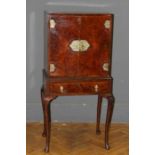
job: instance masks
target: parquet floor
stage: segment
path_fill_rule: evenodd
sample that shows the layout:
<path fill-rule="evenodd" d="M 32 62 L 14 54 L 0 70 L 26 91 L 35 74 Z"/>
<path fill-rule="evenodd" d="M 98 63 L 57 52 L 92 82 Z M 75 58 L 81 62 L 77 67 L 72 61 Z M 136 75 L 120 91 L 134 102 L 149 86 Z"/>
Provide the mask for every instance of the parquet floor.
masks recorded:
<path fill-rule="evenodd" d="M 45 140 L 46 139 L 41 136 L 43 127 L 43 124 L 39 123 L 28 123 L 27 126 L 27 142 L 27 146 L 26 152 L 27 150 L 27 155 L 128 155 L 128 125 L 126 124 L 113 124 L 111 125 L 110 134 L 110 139 L 111 149 L 107 151 L 103 147 L 103 140 L 104 136 L 103 133 L 104 129 L 104 125 L 101 125 L 102 129 L 101 131 L 102 131 L 100 135 L 96 135 L 95 130 L 95 124 L 83 123 L 66 123 L 68 124 L 62 123 L 53 123 L 51 129 L 52 130 L 51 135 L 50 153 L 44 153 L 43 150 Z"/>

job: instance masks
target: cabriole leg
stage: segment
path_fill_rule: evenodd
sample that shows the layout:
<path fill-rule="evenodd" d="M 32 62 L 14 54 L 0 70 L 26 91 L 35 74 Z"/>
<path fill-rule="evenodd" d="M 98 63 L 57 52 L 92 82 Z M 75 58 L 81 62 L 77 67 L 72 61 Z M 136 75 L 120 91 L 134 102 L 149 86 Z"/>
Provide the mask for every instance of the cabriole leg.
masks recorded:
<path fill-rule="evenodd" d="M 112 95 L 113 96 L 108 96 L 107 99 L 108 100 L 107 111 L 106 121 L 105 128 L 105 149 L 109 150 L 110 149 L 109 140 L 109 129 L 112 117 L 114 105 L 114 96 Z"/>
<path fill-rule="evenodd" d="M 49 115 L 50 109 L 49 111 L 50 105 L 50 99 L 44 98 L 44 106 L 45 110 L 44 108 L 45 116 L 45 127 L 46 133 L 45 131 L 46 135 L 46 142 L 44 151 L 47 152 L 49 152 L 50 136 L 50 118 L 49 117 L 50 113 Z"/>
<path fill-rule="evenodd" d="M 100 121 L 101 115 L 102 101 L 102 96 L 100 95 L 98 95 L 98 99 L 97 108 L 97 117 L 96 130 L 96 134 L 100 134 Z"/>
<path fill-rule="evenodd" d="M 43 107 L 44 117 L 44 130 L 43 134 L 44 134 L 46 138 L 46 142 L 44 151 L 47 152 L 49 152 L 50 138 L 51 122 L 51 115 L 50 106 L 50 102 L 54 100 L 57 96 L 52 96 L 46 97 L 44 94 L 43 90 L 41 90 L 42 100 Z"/>
<path fill-rule="evenodd" d="M 41 99 L 43 112 L 44 123 L 43 121 L 44 127 L 42 135 L 44 138 L 46 136 L 46 132 L 45 119 L 45 110 L 44 105 L 43 101 L 44 103 L 43 98 L 43 88 L 41 88 Z"/>

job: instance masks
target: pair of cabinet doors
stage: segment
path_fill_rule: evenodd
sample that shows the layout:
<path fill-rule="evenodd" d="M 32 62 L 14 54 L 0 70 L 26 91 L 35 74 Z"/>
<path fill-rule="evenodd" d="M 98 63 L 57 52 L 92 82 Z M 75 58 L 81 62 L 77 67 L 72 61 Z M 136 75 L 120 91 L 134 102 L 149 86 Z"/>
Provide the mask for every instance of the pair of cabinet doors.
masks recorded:
<path fill-rule="evenodd" d="M 46 14 L 45 31 L 46 29 L 45 35 L 46 33 L 45 39 L 47 39 L 45 43 L 47 48 L 46 49 L 45 60 L 47 64 L 47 72 L 49 76 L 58 77 L 88 77 L 86 76 L 93 77 L 109 77 L 111 69 L 111 59 L 112 43 L 113 15 L 111 14 L 53 14 Z"/>

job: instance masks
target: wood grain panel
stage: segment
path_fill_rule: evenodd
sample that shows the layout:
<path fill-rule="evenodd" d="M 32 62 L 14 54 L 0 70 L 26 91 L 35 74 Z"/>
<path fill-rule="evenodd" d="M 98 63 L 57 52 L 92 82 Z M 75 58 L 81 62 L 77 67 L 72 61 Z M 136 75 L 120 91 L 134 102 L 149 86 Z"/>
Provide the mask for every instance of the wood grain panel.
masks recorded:
<path fill-rule="evenodd" d="M 86 40 L 90 43 L 90 47 L 87 51 L 80 54 L 79 55 L 79 76 L 84 76 L 84 77 L 89 75 L 89 77 L 96 77 L 103 76 L 105 77 L 109 75 L 109 72 L 103 70 L 102 66 L 104 63 L 108 63 L 110 64 L 111 49 L 111 45 L 112 37 L 111 39 L 112 29 L 112 15 L 105 14 L 107 15 L 93 16 L 82 16 L 81 19 L 80 38 Z M 104 24 L 107 20 L 108 21 L 110 22 L 110 26 L 109 28 L 105 28 Z"/>
<path fill-rule="evenodd" d="M 48 17 L 48 32 L 48 52 L 48 60 L 44 60 L 48 62 L 48 75 L 58 77 L 88 77 L 86 76 L 93 77 L 105 76 L 104 77 L 110 76 L 111 64 L 111 54 L 112 40 L 113 14 L 100 14 L 96 15 L 88 14 L 83 15 L 75 14 L 49 14 Z M 73 40 L 83 40 L 87 41 L 90 46 L 86 51 L 82 52 L 75 52 L 70 48 L 70 44 L 71 44 Z M 109 63 L 109 71 L 104 71 L 102 67 L 104 63 Z M 54 72 L 50 72 L 50 64 L 54 64 L 56 66 L 56 70 Z M 50 21 L 51 19 L 55 21 L 56 24 L 54 28 L 50 28 Z M 108 28 L 105 27 L 105 21 L 110 21 L 110 27 Z"/>
<path fill-rule="evenodd" d="M 76 53 L 72 52 L 69 46 L 72 40 L 77 39 L 79 39 L 79 24 L 78 16 L 74 16 L 70 15 L 71 16 L 63 15 L 49 15 L 49 22 L 51 18 L 52 19 L 56 22 L 55 28 L 50 28 L 49 24 L 48 27 L 48 32 L 49 30 L 48 37 L 48 62 L 50 66 L 50 62 L 51 63 L 55 64 L 56 68 L 55 72 L 51 73 L 49 71 L 49 75 L 52 76 L 65 76 L 72 77 L 77 75 L 78 69 L 78 53 Z"/>

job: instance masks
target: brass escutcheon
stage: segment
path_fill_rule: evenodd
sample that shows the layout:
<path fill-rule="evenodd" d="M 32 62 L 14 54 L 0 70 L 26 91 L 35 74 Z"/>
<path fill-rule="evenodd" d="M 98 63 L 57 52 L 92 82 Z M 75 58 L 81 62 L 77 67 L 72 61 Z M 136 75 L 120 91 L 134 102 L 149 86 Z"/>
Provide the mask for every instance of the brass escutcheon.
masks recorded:
<path fill-rule="evenodd" d="M 90 46 L 90 45 L 87 40 L 73 40 L 70 45 L 69 45 L 72 50 L 72 51 L 77 52 L 82 52 L 87 51 L 87 50 Z"/>

